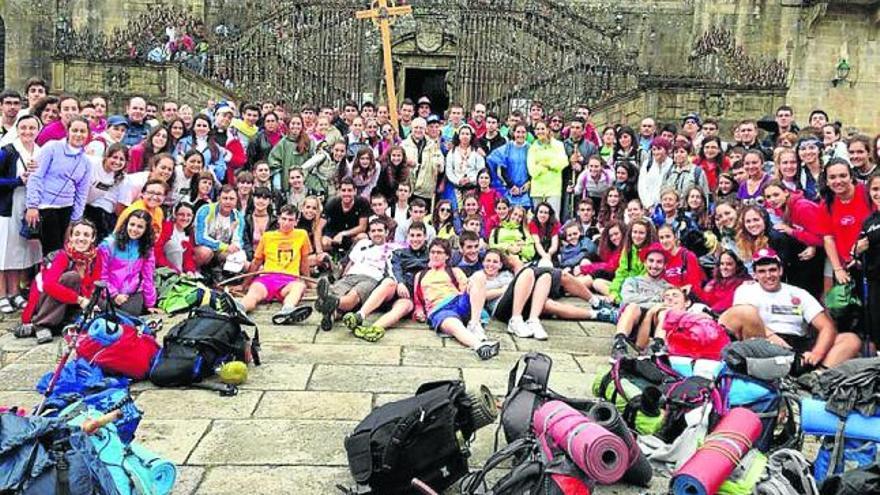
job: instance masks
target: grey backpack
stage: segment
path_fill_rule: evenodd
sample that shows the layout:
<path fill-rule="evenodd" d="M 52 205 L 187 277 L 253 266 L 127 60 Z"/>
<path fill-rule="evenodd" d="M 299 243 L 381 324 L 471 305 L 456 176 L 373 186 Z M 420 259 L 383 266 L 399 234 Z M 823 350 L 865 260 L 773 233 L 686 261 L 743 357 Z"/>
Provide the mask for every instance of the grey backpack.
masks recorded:
<path fill-rule="evenodd" d="M 756 485 L 754 495 L 818 495 L 819 491 L 812 476 L 810 466 L 801 452 L 791 449 L 781 449 L 769 454 L 765 478 Z"/>

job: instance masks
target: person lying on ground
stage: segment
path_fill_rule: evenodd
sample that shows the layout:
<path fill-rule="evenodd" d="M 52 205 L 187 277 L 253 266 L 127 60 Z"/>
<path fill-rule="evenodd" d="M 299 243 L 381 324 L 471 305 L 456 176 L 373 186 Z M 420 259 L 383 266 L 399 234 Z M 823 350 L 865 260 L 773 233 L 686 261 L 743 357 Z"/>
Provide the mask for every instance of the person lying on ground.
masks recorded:
<path fill-rule="evenodd" d="M 574 276 L 557 268 L 526 266 L 518 272 L 497 303 L 494 312 L 494 317 L 507 325 L 507 332 L 521 338 L 533 337 L 539 340 L 545 340 L 549 337 L 540 320 L 541 317 L 554 317 L 567 320 L 595 320 L 612 323 L 618 319 L 616 310 L 600 301 L 580 282 Z M 585 307 L 559 301 L 566 294 L 597 304 L 598 310 L 590 306 Z"/>
<path fill-rule="evenodd" d="M 635 340 L 636 346 L 640 349 L 647 348 L 650 341 L 652 352 L 661 352 L 665 347 L 666 333 L 664 329 L 664 322 L 669 310 L 692 313 L 700 318 L 714 319 L 710 309 L 705 304 L 693 301 L 684 289 L 677 287 L 671 287 L 663 291 L 662 302 L 656 305 L 647 311 L 638 328 L 638 332 Z"/>
<path fill-rule="evenodd" d="M 366 301 L 379 284 L 391 270 L 390 264 L 393 246 L 387 242 L 388 227 L 382 218 L 374 218 L 369 224 L 369 239 L 361 240 L 354 245 L 348 255 L 349 262 L 343 271 L 343 276 L 332 285 L 327 277 L 320 278 L 317 288 L 318 297 L 314 308 L 323 315 L 320 328 L 325 331 L 331 330 L 338 312 L 343 313 L 346 321 L 353 319 L 357 322 L 357 313 L 353 312 Z"/>
<path fill-rule="evenodd" d="M 480 359 L 487 360 L 497 355 L 500 345 L 497 341 L 487 340 L 484 335 L 477 335 L 475 326 L 468 327 L 472 314 L 471 301 L 468 292 L 468 279 L 461 270 L 447 265 L 451 255 L 451 248 L 447 240 L 435 239 L 429 246 L 429 261 L 427 269 L 416 275 L 414 282 L 414 320 L 421 322 L 427 322 L 430 327 L 439 334 L 443 334 L 454 338 L 464 346 L 473 350 Z"/>
<path fill-rule="evenodd" d="M 282 309 L 272 317 L 272 322 L 277 325 L 298 323 L 306 319 L 312 314 L 312 307 L 299 305 L 306 288 L 306 282 L 299 276 L 310 273 L 309 256 L 311 252 L 311 245 L 308 232 L 297 228 L 298 212 L 295 206 L 287 204 L 281 208 L 278 218 L 278 229 L 264 232 L 254 252 L 254 258 L 249 270 L 253 272 L 263 271 L 251 283 L 247 293 L 241 301 L 246 312 L 252 311 L 261 303 L 282 302 Z"/>

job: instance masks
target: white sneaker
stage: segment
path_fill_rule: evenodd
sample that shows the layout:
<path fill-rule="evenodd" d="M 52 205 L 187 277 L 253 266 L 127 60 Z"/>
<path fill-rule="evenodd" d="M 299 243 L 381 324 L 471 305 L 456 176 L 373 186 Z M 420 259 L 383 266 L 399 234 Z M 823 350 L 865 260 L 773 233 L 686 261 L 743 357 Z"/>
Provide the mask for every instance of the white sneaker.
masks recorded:
<path fill-rule="evenodd" d="M 533 336 L 533 331 L 525 322 L 520 316 L 511 317 L 508 323 L 507 328 L 508 333 L 512 334 L 520 338 L 528 338 Z"/>
<path fill-rule="evenodd" d="M 541 323 L 538 319 L 529 319 L 526 323 L 532 334 L 535 339 L 540 340 L 548 340 L 548 335 L 546 331 L 543 327 Z"/>
<path fill-rule="evenodd" d="M 479 321 L 473 321 L 468 324 L 467 329 L 469 331 L 476 337 L 481 341 L 488 340 L 484 329 Z"/>

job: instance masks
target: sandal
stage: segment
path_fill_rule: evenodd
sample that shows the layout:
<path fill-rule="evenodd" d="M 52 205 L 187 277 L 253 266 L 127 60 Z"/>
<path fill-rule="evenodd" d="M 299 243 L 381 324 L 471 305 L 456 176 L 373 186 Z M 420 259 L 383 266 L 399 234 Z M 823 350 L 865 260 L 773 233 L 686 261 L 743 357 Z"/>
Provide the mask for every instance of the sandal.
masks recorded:
<path fill-rule="evenodd" d="M 27 306 L 28 302 L 21 294 L 16 294 L 11 300 L 11 304 L 15 307 L 19 309 L 23 309 Z"/>
<path fill-rule="evenodd" d="M 383 327 L 372 325 L 374 326 L 358 326 L 353 330 L 353 334 L 357 337 L 371 343 L 377 342 L 383 338 L 385 334 L 385 331 Z"/>
<path fill-rule="evenodd" d="M 27 323 L 29 324 L 22 323 L 13 329 L 13 333 L 16 338 L 29 338 L 34 336 L 34 325 Z"/>
<path fill-rule="evenodd" d="M 4 298 L 0 298 L 0 313 L 9 314 L 13 313 L 17 310 L 13 306 L 10 301 L 7 297 L 2 297 Z"/>
<path fill-rule="evenodd" d="M 312 308 L 305 306 L 297 306 L 287 310 L 283 310 L 272 316 L 272 321 L 274 325 L 292 325 L 306 320 L 312 313 Z"/>

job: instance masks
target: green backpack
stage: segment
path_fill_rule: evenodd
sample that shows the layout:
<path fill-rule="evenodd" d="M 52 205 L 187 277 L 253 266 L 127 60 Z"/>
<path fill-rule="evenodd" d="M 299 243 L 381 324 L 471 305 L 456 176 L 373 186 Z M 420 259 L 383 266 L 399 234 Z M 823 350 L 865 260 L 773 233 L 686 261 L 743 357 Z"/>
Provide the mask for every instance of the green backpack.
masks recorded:
<path fill-rule="evenodd" d="M 185 312 L 192 308 L 205 305 L 212 305 L 213 299 L 213 291 L 201 282 L 195 279 L 178 275 L 164 279 L 158 288 L 159 296 L 157 307 L 168 314 L 175 314 Z"/>

